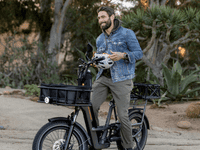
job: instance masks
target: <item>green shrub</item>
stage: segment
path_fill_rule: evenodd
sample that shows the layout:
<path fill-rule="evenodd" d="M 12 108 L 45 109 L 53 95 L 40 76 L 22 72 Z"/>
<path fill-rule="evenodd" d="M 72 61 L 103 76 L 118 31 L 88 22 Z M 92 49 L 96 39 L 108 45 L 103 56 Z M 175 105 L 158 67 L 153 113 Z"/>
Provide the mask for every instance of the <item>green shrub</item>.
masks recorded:
<path fill-rule="evenodd" d="M 28 84 L 24 86 L 25 91 L 26 90 L 25 94 L 31 96 L 39 96 L 40 94 L 40 89 L 37 85 L 33 84 L 29 85 Z"/>
<path fill-rule="evenodd" d="M 18 39 L 16 39 L 16 35 L 14 33 L 14 35 L 4 39 L 5 43 L 5 46 L 4 44 L 5 49 L 1 55 L 0 56 L 0 86 L 2 87 L 9 86 L 12 88 L 23 89 L 25 84 L 26 85 L 36 84 L 38 85 L 42 83 L 61 83 L 60 79 L 59 68 L 58 64 L 54 62 L 54 65 L 51 61 L 47 60 L 51 58 L 57 54 L 51 53 L 53 54 L 48 54 L 41 42 L 35 41 L 31 43 L 28 41 L 28 37 L 22 37 Z M 17 42 L 21 42 L 21 46 L 18 45 Z M 37 50 L 40 49 L 39 51 Z"/>
<path fill-rule="evenodd" d="M 197 88 L 190 89 L 192 85 L 193 85 L 199 82 L 198 77 L 200 76 L 196 73 L 200 72 L 200 69 L 198 69 L 194 71 L 190 72 L 190 74 L 186 75 L 184 75 L 184 71 L 179 62 L 177 61 L 173 66 L 171 70 L 167 67 L 168 66 L 163 65 L 163 72 L 164 78 L 166 83 L 164 88 L 165 88 L 167 92 L 166 97 L 168 97 L 172 100 L 178 100 L 178 101 L 182 100 L 183 97 L 187 97 L 188 95 L 197 91 L 200 90 L 200 87 L 195 87 Z"/>

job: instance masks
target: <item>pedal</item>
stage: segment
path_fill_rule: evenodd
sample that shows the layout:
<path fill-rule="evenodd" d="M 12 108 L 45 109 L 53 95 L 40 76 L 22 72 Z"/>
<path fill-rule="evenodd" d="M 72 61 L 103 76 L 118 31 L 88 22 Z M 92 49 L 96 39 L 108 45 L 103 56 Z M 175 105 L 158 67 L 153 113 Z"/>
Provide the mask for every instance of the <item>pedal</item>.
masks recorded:
<path fill-rule="evenodd" d="M 110 147 L 110 142 L 106 141 L 104 141 L 103 144 L 101 142 L 98 144 L 102 145 L 102 150 L 103 149 Z"/>
<path fill-rule="evenodd" d="M 107 148 L 110 147 L 110 143 L 108 142 L 106 142 L 104 143 L 105 147 L 103 148 Z"/>

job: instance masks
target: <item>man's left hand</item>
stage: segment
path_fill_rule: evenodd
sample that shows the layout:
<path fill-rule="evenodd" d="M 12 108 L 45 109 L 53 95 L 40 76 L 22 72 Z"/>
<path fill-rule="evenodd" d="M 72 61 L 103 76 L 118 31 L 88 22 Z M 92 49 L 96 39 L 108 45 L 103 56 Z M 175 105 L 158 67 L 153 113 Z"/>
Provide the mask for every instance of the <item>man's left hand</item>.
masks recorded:
<path fill-rule="evenodd" d="M 120 52 L 112 52 L 111 50 L 112 55 L 109 56 L 110 59 L 114 61 L 117 61 L 124 58 L 124 53 Z"/>

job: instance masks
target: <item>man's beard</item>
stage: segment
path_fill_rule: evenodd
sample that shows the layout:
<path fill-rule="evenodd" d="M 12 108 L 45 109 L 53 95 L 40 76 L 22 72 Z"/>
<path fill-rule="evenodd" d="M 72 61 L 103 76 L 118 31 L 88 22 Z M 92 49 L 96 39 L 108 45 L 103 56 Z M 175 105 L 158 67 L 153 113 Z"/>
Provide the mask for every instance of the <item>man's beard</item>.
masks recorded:
<path fill-rule="evenodd" d="M 107 29 L 111 26 L 111 21 L 109 17 L 108 21 L 104 22 L 101 23 L 100 26 L 102 28 L 102 30 L 106 30 Z M 103 23 L 107 23 L 103 26 L 101 26 Z"/>

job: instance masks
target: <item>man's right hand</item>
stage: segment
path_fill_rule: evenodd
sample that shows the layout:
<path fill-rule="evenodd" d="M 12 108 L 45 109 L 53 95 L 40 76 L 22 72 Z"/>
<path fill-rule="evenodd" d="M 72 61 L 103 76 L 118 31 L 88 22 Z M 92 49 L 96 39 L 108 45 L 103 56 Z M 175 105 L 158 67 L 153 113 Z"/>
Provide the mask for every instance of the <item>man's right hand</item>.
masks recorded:
<path fill-rule="evenodd" d="M 112 52 L 111 50 L 112 55 L 111 55 L 107 57 L 114 61 L 117 61 L 124 58 L 124 53 L 120 52 Z"/>

